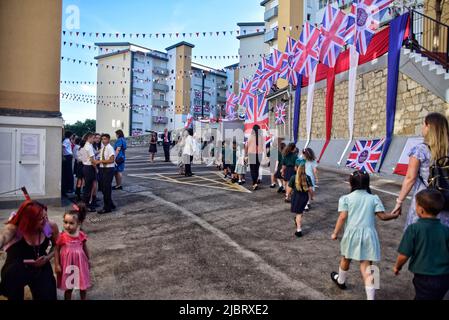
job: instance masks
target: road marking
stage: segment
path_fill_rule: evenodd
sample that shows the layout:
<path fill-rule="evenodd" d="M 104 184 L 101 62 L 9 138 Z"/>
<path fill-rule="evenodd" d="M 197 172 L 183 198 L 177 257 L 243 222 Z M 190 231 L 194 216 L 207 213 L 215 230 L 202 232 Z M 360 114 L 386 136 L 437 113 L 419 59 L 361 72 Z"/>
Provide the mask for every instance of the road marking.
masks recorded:
<path fill-rule="evenodd" d="M 373 186 L 370 186 L 371 189 L 374 190 L 397 197 L 399 197 L 399 194 L 377 188 Z M 413 198 L 411 196 L 407 196 L 407 199 L 410 200 Z M 350 184 L 349 182 L 345 181 L 346 184 Z"/>
<path fill-rule="evenodd" d="M 190 211 L 174 203 L 168 201 L 150 192 L 142 192 L 138 194 L 160 202 L 165 205 L 170 207 L 189 218 L 195 223 L 219 238 L 226 244 L 234 249 L 245 258 L 253 261 L 256 265 L 258 270 L 286 286 L 299 291 L 312 300 L 330 300 L 327 296 L 299 280 L 292 278 L 274 266 L 271 265 L 256 253 L 242 246 L 234 240 L 227 234 L 196 215 Z"/>
<path fill-rule="evenodd" d="M 209 188 L 221 190 L 237 192 L 246 193 L 250 193 L 252 192 L 240 186 L 235 186 L 230 184 L 226 184 L 221 182 L 210 179 L 202 179 L 202 176 L 196 175 L 188 180 L 178 180 L 170 177 L 161 173 L 155 173 L 151 174 L 131 174 L 127 176 L 134 177 L 143 179 L 160 181 L 179 184 L 188 185 L 205 188 Z M 200 184 L 197 182 L 211 182 L 216 185 L 206 185 Z M 173 175 L 178 175 L 176 174 L 170 173 Z M 216 186 L 218 185 L 224 185 L 222 186 Z M 195 178 L 197 179 L 190 181 Z"/>

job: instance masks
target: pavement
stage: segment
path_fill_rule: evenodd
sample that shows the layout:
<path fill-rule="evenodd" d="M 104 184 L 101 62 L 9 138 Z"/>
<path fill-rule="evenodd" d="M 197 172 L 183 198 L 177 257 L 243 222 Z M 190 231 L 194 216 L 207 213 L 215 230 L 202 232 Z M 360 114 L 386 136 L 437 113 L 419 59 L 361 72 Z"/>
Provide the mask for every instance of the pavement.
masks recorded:
<path fill-rule="evenodd" d="M 337 208 L 339 196 L 349 193 L 348 175 L 344 173 L 320 169 L 320 184 L 311 211 L 304 215 L 304 237 L 299 239 L 294 236 L 295 228 L 290 207 L 276 191 L 269 188 L 269 176 L 264 177 L 262 189 L 255 192 L 249 191 L 249 174 L 247 188 L 229 183 L 216 168 L 198 164 L 192 166 L 195 176 L 188 178 L 179 176 L 176 164 L 162 162 L 162 155 L 158 153 L 155 164 L 149 162 L 147 148 L 132 148 L 127 151 L 127 160 L 123 191 L 113 191 L 113 198 L 119 209 L 107 215 L 90 214 L 83 227 L 89 237 L 88 244 L 91 254 L 93 288 L 89 291 L 89 299 L 205 299 L 246 299 L 250 300 L 271 299 L 306 300 L 310 299 L 365 300 L 365 293 L 357 261 L 352 264 L 348 277 L 348 290 L 340 291 L 330 279 L 330 273 L 338 270 L 340 242 L 329 240 L 338 216 Z M 394 276 L 392 270 L 405 222 L 404 215 L 397 220 L 377 223 L 382 251 L 382 260 L 378 265 L 380 269 L 380 289 L 377 293 L 377 299 L 397 300 L 414 298 L 412 275 L 405 269 L 399 277 Z M 393 209 L 400 187 L 394 181 L 374 178 L 372 184 L 374 193 L 380 196 L 387 210 Z M 50 219 L 61 224 L 64 208 L 49 207 Z M 10 212 L 0 210 L 0 220 L 6 219 Z M 0 266 L 4 257 L 0 254 Z M 408 209 L 409 200 L 404 209 Z"/>

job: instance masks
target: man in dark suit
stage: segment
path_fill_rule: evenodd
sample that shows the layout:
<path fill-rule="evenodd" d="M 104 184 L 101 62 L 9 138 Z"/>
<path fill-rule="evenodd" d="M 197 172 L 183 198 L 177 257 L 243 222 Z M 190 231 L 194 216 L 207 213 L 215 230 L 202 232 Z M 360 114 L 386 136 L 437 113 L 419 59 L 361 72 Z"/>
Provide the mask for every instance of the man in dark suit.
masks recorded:
<path fill-rule="evenodd" d="M 167 131 L 169 130 L 166 127 L 164 130 L 163 142 L 163 146 L 165 157 L 165 162 L 169 162 L 170 160 L 170 155 L 171 137 L 171 133 Z"/>

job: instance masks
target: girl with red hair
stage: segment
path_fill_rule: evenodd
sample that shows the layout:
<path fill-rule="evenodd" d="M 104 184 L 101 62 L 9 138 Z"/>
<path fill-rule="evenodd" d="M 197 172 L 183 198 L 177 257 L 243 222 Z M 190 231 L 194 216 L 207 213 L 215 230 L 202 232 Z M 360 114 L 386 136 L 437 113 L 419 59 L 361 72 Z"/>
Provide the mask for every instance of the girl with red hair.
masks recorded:
<path fill-rule="evenodd" d="M 0 234 L 0 250 L 4 249 L 7 254 L 6 261 L 1 271 L 0 295 L 4 295 L 10 300 L 24 300 L 24 287 L 29 286 L 34 300 L 56 300 L 56 283 L 50 261 L 54 255 L 53 250 L 57 240 L 58 232 L 58 228 L 55 224 L 48 221 L 47 211 L 47 207 L 39 202 L 28 200 L 23 203 L 18 210 L 9 220 L 4 229 Z M 48 250 L 51 243 L 51 251 Z"/>

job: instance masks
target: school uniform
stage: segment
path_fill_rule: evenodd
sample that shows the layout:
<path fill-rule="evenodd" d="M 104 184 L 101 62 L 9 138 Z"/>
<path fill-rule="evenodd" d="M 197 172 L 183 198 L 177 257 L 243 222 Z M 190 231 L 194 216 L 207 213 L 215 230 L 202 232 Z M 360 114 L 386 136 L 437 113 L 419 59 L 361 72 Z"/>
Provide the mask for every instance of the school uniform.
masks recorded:
<path fill-rule="evenodd" d="M 115 169 L 115 163 L 113 162 L 109 164 L 100 164 L 100 169 L 102 180 L 102 189 L 104 206 L 103 210 L 106 212 L 109 212 L 115 207 L 112 200 L 112 183 L 114 175 Z M 115 156 L 115 150 L 109 143 L 107 146 L 103 146 L 100 152 L 100 160 L 105 161 L 103 160 L 108 160 L 113 156 Z"/>
<path fill-rule="evenodd" d="M 293 192 L 291 200 L 291 212 L 297 214 L 301 214 L 305 211 L 305 207 L 306 207 L 309 200 L 309 196 L 308 189 L 306 190 L 298 190 L 296 187 L 296 174 L 295 174 L 290 178 L 288 186 L 293 189 Z M 306 175 L 307 184 L 308 188 L 311 187 L 311 182 L 310 177 Z"/>
<path fill-rule="evenodd" d="M 449 228 L 442 224 L 439 219 L 419 219 L 417 222 L 409 226 L 404 234 L 399 247 L 398 252 L 410 258 L 409 265 L 409 271 L 415 274 L 413 281 L 416 293 L 415 300 L 442 300 L 449 289 Z"/>
<path fill-rule="evenodd" d="M 289 182 L 291 178 L 295 173 L 295 166 L 297 158 L 297 156 L 295 153 L 291 153 L 282 158 L 282 166 L 286 166 L 286 169 L 284 175 L 284 180 L 288 182 Z"/>
<path fill-rule="evenodd" d="M 376 227 L 375 212 L 384 212 L 385 209 L 379 197 L 376 195 L 369 194 L 366 190 L 357 190 L 349 194 L 341 197 L 339 201 L 338 212 L 348 212 L 348 216 L 345 227 L 345 231 L 341 243 L 341 255 L 350 260 L 363 261 L 369 261 L 376 262 L 380 261 L 381 255 L 380 243 Z"/>
<path fill-rule="evenodd" d="M 91 192 L 93 184 L 96 179 L 96 171 L 94 166 L 91 161 L 91 158 L 95 158 L 95 153 L 92 145 L 87 141 L 83 149 L 84 153 L 83 166 L 83 173 L 85 181 L 85 185 L 83 195 L 83 200 L 86 205 L 90 206 L 90 210 L 95 208 L 89 204 L 90 200 Z"/>

